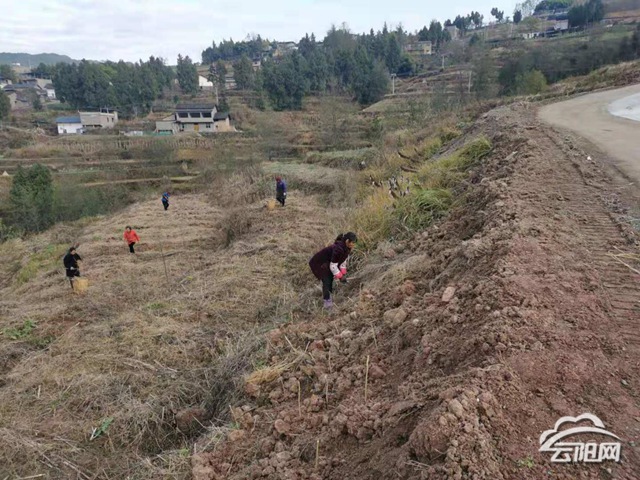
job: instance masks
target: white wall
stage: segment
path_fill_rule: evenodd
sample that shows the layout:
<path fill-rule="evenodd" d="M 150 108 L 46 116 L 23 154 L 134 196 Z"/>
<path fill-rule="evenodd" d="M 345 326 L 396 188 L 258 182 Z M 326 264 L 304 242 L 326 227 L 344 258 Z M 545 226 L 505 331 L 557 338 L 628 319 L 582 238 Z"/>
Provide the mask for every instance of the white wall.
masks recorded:
<path fill-rule="evenodd" d="M 204 77 L 200 75 L 198 76 L 199 82 L 199 87 L 202 88 L 213 88 L 214 86 L 213 82 L 212 82 L 208 80 Z"/>
<path fill-rule="evenodd" d="M 55 91 L 54 89 L 48 89 L 46 90 L 47 94 L 47 97 L 50 99 L 54 99 L 56 98 Z"/>
<path fill-rule="evenodd" d="M 82 125 L 75 123 L 62 123 L 57 125 L 58 129 L 58 135 L 73 134 L 82 134 Z"/>

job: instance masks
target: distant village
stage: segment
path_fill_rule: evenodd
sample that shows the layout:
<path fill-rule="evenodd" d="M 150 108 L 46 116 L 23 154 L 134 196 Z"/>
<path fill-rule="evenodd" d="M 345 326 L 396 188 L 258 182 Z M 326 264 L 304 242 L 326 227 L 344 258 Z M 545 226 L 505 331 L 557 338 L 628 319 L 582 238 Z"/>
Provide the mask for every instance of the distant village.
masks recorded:
<path fill-rule="evenodd" d="M 155 122 L 155 135 L 172 135 L 184 133 L 211 133 L 235 131 L 230 113 L 220 111 L 217 103 L 199 101 L 192 103 L 178 103 L 171 114 Z M 516 39 L 525 40 L 563 35 L 572 31 L 569 24 L 568 8 L 536 12 L 532 17 L 536 20 L 530 23 L 531 27 L 522 29 L 522 25 L 514 32 L 512 22 L 510 30 L 505 30 L 505 24 L 491 23 L 470 30 L 469 34 L 482 37 L 486 42 L 495 44 Z M 12 111 L 33 109 L 35 101 L 44 104 L 59 103 L 52 80 L 33 73 L 32 69 L 19 64 L 12 64 L 12 69 L 17 73 L 17 82 L 0 76 L 0 88 L 8 97 Z M 79 111 L 74 114 L 56 118 L 57 135 L 79 135 L 102 129 L 113 129 L 118 123 L 118 111 L 105 108 L 93 111 Z M 277 62 L 298 49 L 298 43 L 291 42 L 276 42 L 266 45 L 260 55 L 251 58 L 253 70 L 258 71 L 266 59 L 271 59 Z M 438 53 L 434 44 L 430 41 L 419 41 L 414 37 L 403 46 L 404 52 L 418 62 Z M 198 87 L 201 92 L 212 92 L 212 98 L 217 98 L 218 84 L 214 83 L 208 73 L 210 65 L 198 65 Z M 232 91 L 237 89 L 233 71 L 227 71 L 222 82 L 224 90 Z M 457 26 L 451 25 L 444 27 L 452 41 L 462 41 L 464 36 Z M 123 134 L 133 135 L 142 134 L 139 130 Z"/>

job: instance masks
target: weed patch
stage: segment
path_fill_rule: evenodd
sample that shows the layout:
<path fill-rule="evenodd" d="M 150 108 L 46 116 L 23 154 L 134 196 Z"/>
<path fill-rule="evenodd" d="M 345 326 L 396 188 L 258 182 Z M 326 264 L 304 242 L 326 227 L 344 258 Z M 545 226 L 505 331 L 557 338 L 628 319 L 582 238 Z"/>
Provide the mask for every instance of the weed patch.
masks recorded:
<path fill-rule="evenodd" d="M 3 331 L 8 338 L 12 340 L 20 340 L 28 337 L 36 326 L 32 320 L 26 319 L 22 326 L 18 327 L 8 328 Z"/>
<path fill-rule="evenodd" d="M 359 247 L 365 251 L 373 250 L 381 241 L 402 237 L 414 231 L 422 230 L 447 213 L 456 201 L 455 191 L 468 175 L 468 170 L 491 151 L 491 144 L 488 139 L 481 137 L 470 142 L 449 155 L 424 162 L 415 174 L 409 176 L 408 182 L 411 182 L 411 188 L 406 195 L 393 198 L 387 190 L 385 179 L 394 166 L 393 161 L 377 168 L 368 169 L 366 173 L 376 182 L 383 185 L 383 188 L 377 188 L 365 198 L 353 216 L 353 223 L 360 237 Z M 460 135 L 458 130 L 443 130 L 439 137 L 426 140 L 417 151 L 421 158 L 428 159 L 442 147 L 444 141 L 448 142 Z"/>
<path fill-rule="evenodd" d="M 64 245 L 48 245 L 44 250 L 30 256 L 26 264 L 20 268 L 16 276 L 16 280 L 19 285 L 25 284 L 36 277 L 40 271 L 51 268 L 59 262 L 61 263 L 64 254 L 68 246 Z"/>

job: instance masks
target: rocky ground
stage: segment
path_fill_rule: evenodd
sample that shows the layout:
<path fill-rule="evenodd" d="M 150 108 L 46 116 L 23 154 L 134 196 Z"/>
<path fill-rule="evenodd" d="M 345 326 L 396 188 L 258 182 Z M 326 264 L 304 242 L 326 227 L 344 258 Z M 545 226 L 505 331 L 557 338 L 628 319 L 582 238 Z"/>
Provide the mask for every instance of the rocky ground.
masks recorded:
<path fill-rule="evenodd" d="M 575 137 L 557 133 L 539 122 L 531 105 L 518 104 L 488 112 L 461 141 L 485 133 L 495 147 L 468 179 L 465 201 L 440 223 L 382 253 L 378 267 L 370 264 L 349 287 L 351 297 L 331 319 L 317 317 L 276 329 L 267 334 L 269 364 L 246 379 L 247 404 L 232 411 L 236 427 L 223 435 L 213 429 L 202 437 L 192 458 L 194 480 L 263 478 L 275 479 L 519 479 L 639 479 L 640 391 L 638 385 L 640 276 L 635 266 L 636 242 L 619 185 L 608 174 L 603 157 Z M 595 413 L 622 442 L 621 462 L 590 465 L 554 465 L 547 454 L 538 453 L 540 435 L 562 416 Z"/>

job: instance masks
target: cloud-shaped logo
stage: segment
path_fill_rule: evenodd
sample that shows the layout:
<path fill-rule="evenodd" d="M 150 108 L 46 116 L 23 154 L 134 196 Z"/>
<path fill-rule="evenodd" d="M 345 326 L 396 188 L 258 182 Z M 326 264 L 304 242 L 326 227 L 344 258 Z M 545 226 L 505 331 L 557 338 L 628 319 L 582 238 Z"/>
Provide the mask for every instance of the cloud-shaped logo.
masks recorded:
<path fill-rule="evenodd" d="M 552 430 L 548 430 L 542 433 L 540 437 L 540 451 L 553 451 L 553 445 L 564 438 L 582 433 L 595 433 L 611 437 L 620 440 L 616 435 L 606 430 L 602 421 L 595 415 L 587 413 L 576 417 L 567 416 L 559 419 Z M 560 431 L 561 426 L 565 424 L 575 424 L 586 420 L 590 421 L 594 426 L 583 426 L 575 427 Z"/>

